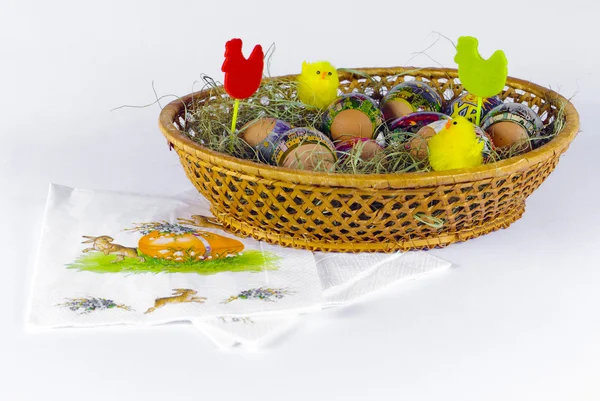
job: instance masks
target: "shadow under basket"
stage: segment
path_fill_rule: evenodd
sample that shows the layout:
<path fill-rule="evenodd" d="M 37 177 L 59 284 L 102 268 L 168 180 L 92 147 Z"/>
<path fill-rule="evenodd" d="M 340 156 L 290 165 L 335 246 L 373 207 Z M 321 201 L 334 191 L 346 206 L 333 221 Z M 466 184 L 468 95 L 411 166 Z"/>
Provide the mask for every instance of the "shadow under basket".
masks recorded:
<path fill-rule="evenodd" d="M 525 209 L 525 200 L 551 173 L 579 130 L 579 117 L 573 105 L 558 93 L 524 80 L 509 78 L 505 89 L 500 96 L 503 100 L 526 104 L 538 113 L 546 125 L 555 120 L 560 108 L 565 119 L 561 132 L 546 144 L 525 154 L 475 168 L 442 172 L 386 174 L 332 174 L 287 169 L 240 159 L 210 150 L 189 139 L 186 133 L 186 111 L 203 105 L 208 99 L 208 92 L 198 92 L 172 102 L 161 111 L 159 122 L 161 130 L 178 155 L 188 177 L 201 194 L 209 200 L 213 215 L 231 232 L 282 246 L 322 251 L 357 252 L 386 252 L 435 248 L 470 239 L 508 226 L 521 217 Z M 396 67 L 356 69 L 370 75 L 387 89 L 406 80 L 416 80 L 426 82 L 447 98 L 456 97 L 464 91 L 454 69 Z M 349 72 L 340 72 L 340 87 L 343 92 L 368 92 L 371 81 Z M 270 80 L 291 80 L 293 76 L 270 78 Z"/>

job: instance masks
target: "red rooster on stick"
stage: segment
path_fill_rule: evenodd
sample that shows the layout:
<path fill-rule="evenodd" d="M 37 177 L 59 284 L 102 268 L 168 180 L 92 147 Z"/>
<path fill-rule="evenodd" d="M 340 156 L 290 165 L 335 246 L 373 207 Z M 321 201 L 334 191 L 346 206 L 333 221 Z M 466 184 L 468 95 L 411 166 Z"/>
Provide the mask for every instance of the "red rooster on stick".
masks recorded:
<path fill-rule="evenodd" d="M 242 51 L 242 39 L 236 38 L 227 42 L 225 46 L 225 59 L 221 69 L 225 74 L 224 87 L 226 91 L 231 97 L 235 99 L 231 133 L 235 132 L 235 129 L 240 99 L 245 99 L 253 95 L 258 89 L 260 85 L 263 73 L 264 63 L 264 55 L 261 45 L 256 45 L 248 59 L 245 58 Z"/>

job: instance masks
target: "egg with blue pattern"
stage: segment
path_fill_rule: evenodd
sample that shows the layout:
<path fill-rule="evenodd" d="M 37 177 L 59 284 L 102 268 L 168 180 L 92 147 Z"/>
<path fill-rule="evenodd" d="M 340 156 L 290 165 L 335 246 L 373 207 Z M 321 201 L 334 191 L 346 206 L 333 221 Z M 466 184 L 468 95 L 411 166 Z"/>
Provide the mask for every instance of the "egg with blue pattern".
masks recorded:
<path fill-rule="evenodd" d="M 466 93 L 451 101 L 444 109 L 444 113 L 454 118 L 458 116 L 464 117 L 474 124 L 476 124 L 477 118 L 477 113 L 478 97 L 468 93 Z M 494 108 L 502 104 L 502 100 L 497 96 L 487 98 L 482 98 L 482 106 L 480 114 L 480 121 Z"/>

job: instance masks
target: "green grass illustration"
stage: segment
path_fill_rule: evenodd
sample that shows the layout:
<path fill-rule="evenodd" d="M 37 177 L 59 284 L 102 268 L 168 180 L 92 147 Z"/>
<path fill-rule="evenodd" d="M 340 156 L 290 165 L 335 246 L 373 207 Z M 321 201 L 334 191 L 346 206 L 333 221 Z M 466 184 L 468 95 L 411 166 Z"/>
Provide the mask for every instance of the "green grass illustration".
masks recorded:
<path fill-rule="evenodd" d="M 221 272 L 258 272 L 266 270 L 275 270 L 279 268 L 278 261 L 282 258 L 272 253 L 255 250 L 246 250 L 240 255 L 214 260 L 174 262 L 150 257 L 146 255 L 140 255 L 145 258 L 145 262 L 129 258 L 119 262 L 111 263 L 116 259 L 116 255 L 105 255 L 99 252 L 93 252 L 80 255 L 75 262 L 65 267 L 69 269 L 99 273 L 129 273 L 133 274 L 148 273 L 192 273 L 204 275 L 209 275 Z"/>

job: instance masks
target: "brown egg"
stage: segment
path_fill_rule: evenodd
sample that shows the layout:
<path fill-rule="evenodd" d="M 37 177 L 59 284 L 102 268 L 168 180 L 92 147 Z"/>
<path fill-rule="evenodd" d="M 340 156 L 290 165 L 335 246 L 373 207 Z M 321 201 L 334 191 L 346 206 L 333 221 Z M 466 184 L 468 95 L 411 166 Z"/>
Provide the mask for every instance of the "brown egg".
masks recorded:
<path fill-rule="evenodd" d="M 374 140 L 363 141 L 363 146 L 361 151 L 360 158 L 363 160 L 369 160 L 382 151 L 384 149 Z"/>
<path fill-rule="evenodd" d="M 240 137 L 250 145 L 254 147 L 265 139 L 274 127 L 277 119 L 269 118 L 260 118 L 262 119 L 255 120 L 248 123 L 242 127 Z"/>
<path fill-rule="evenodd" d="M 393 99 L 384 103 L 382 111 L 386 117 L 386 120 L 390 120 L 402 117 L 412 113 L 415 111 L 412 105 L 403 99 Z"/>
<path fill-rule="evenodd" d="M 262 118 L 252 121 L 243 126 L 241 130 L 240 137 L 251 146 L 254 147 L 265 140 L 266 137 L 271 134 L 280 134 L 292 128 L 291 125 L 284 121 L 271 118 Z"/>
<path fill-rule="evenodd" d="M 423 160 L 427 159 L 428 155 L 428 140 L 435 135 L 436 135 L 436 131 L 430 126 L 423 126 L 407 144 L 408 148 L 409 146 L 411 156 L 418 160 Z"/>
<path fill-rule="evenodd" d="M 338 152 L 338 157 L 343 158 L 347 157 L 349 153 L 353 151 L 354 148 L 357 148 L 361 153 L 357 156 L 364 160 L 368 160 L 372 158 L 384 149 L 374 140 L 370 139 L 357 138 L 353 138 L 347 141 L 339 142 L 336 145 L 336 149 Z"/>
<path fill-rule="evenodd" d="M 322 145 L 310 143 L 301 145 L 296 148 L 291 150 L 280 166 L 294 169 L 313 170 L 318 169 L 321 171 L 332 171 L 335 158 L 330 149 Z"/>
<path fill-rule="evenodd" d="M 487 130 L 487 131 L 490 136 L 495 147 L 501 150 L 515 149 L 516 153 L 523 153 L 531 150 L 531 142 L 528 140 L 529 136 L 526 130 L 520 125 L 516 123 L 508 121 L 503 121 L 492 124 Z"/>
<path fill-rule="evenodd" d="M 331 136 L 334 141 L 350 139 L 351 137 L 372 138 L 374 130 L 372 121 L 366 114 L 359 110 L 351 109 L 340 111 L 339 113 L 335 118 L 331 126 Z"/>

